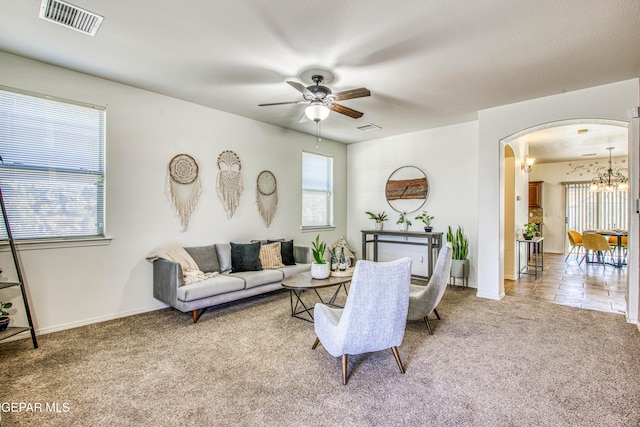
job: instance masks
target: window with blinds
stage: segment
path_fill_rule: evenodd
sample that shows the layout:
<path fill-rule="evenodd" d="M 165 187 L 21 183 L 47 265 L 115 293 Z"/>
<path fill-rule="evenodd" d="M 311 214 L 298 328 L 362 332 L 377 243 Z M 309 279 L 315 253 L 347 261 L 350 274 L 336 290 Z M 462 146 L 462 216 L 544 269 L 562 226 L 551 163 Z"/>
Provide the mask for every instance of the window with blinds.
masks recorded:
<path fill-rule="evenodd" d="M 302 155 L 302 227 L 315 227 L 332 226 L 333 222 L 333 158 L 321 155 L 303 152 Z"/>
<path fill-rule="evenodd" d="M 566 214 L 567 230 L 575 230 L 581 232 L 586 229 L 627 229 L 628 225 L 628 195 L 626 191 L 601 192 L 596 192 L 590 191 L 590 182 L 584 183 L 565 183 L 566 207 Z"/>
<path fill-rule="evenodd" d="M 84 105 L 43 96 L 13 91 L 7 88 L 0 88 L 0 186 L 5 202 L 13 236 L 18 239 L 68 238 L 97 237 L 104 236 L 104 188 L 105 108 Z M 0 233 L 6 238 L 6 232 L 3 227 Z"/>

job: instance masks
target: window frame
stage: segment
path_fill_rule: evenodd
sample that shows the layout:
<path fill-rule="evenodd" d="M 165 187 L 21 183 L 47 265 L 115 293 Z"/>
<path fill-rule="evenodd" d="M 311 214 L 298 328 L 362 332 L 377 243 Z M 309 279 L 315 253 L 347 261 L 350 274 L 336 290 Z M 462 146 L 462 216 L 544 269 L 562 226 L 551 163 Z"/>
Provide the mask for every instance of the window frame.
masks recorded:
<path fill-rule="evenodd" d="M 106 236 L 106 132 L 107 124 L 106 107 L 58 97 L 0 85 L 0 91 L 12 94 L 35 98 L 56 103 L 61 103 L 89 109 L 97 110 L 99 114 L 97 153 L 93 154 L 93 158 L 99 166 L 96 170 L 87 171 L 80 167 L 74 168 L 68 168 L 63 165 L 51 166 L 20 165 L 15 163 L 1 164 L 0 169 L 29 173 L 52 173 L 60 175 L 70 174 L 72 176 L 93 176 L 101 183 L 96 186 L 95 228 L 96 234 L 74 235 L 70 234 L 58 236 L 40 236 L 16 237 L 14 228 L 12 225 L 13 237 L 18 247 L 24 249 L 40 249 L 54 247 L 71 247 L 100 246 L 110 244 L 111 238 Z M 8 246 L 8 242 L 5 237 L 4 243 Z M 1 247 L 0 251 L 7 248 Z"/>
<path fill-rule="evenodd" d="M 334 156 L 308 151 L 303 150 L 301 158 L 301 231 L 308 231 L 328 229 L 334 229 L 334 206 Z M 305 187 L 305 173 L 304 168 L 305 160 L 305 156 L 314 156 L 323 158 L 329 161 L 329 167 L 327 172 L 328 176 L 325 182 L 328 188 L 321 190 L 313 189 Z M 326 193 L 327 213 L 326 224 L 305 224 L 305 192 Z"/>

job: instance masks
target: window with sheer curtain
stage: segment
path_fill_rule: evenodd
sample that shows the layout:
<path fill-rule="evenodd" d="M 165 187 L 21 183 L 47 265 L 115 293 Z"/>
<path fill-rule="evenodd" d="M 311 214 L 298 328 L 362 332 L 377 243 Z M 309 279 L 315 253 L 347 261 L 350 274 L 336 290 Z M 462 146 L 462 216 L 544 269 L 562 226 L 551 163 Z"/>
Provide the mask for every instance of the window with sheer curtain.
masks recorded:
<path fill-rule="evenodd" d="M 42 239 L 104 237 L 104 188 L 105 108 L 86 105 L 35 94 L 14 91 L 8 88 L 0 88 L 0 184 L 14 239 Z M 3 226 L 0 234 L 7 236 Z"/>
<path fill-rule="evenodd" d="M 564 183 L 566 199 L 566 216 L 567 230 L 574 230 L 581 232 L 586 229 L 627 229 L 628 225 L 628 195 L 626 191 L 601 192 L 596 192 L 590 191 L 590 182 L 584 182 L 580 183 Z"/>
<path fill-rule="evenodd" d="M 302 155 L 302 227 L 327 227 L 333 225 L 333 158 L 322 155 L 303 152 Z"/>

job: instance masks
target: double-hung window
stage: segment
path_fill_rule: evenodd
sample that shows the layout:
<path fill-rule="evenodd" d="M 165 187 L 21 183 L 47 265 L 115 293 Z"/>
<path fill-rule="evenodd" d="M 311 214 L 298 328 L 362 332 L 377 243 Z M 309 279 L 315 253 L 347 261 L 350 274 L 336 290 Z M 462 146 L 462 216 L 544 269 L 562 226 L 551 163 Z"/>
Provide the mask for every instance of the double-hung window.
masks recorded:
<path fill-rule="evenodd" d="M 317 154 L 302 152 L 302 227 L 312 228 L 313 227 L 328 227 L 333 226 L 333 158 Z"/>
<path fill-rule="evenodd" d="M 5 203 L 13 237 L 17 239 L 42 239 L 104 237 L 105 108 L 71 102 L 34 94 L 23 93 L 0 87 L 0 185 Z M 1 226 L 0 235 L 6 236 L 5 228 Z"/>

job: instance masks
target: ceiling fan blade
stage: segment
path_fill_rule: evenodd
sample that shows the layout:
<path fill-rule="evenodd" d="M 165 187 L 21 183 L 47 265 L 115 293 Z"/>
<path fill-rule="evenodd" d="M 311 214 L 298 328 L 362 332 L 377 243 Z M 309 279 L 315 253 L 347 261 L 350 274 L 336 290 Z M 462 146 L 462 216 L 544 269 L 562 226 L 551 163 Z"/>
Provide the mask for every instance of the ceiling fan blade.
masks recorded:
<path fill-rule="evenodd" d="M 330 108 L 334 111 L 356 119 L 357 119 L 363 116 L 363 113 L 345 106 L 338 104 L 334 103 L 329 106 L 329 108 Z"/>
<path fill-rule="evenodd" d="M 292 81 L 288 81 L 286 82 L 304 95 L 304 96 L 308 96 L 313 98 L 315 97 L 313 93 L 306 88 L 305 86 L 300 83 Z"/>
<path fill-rule="evenodd" d="M 281 105 L 294 104 L 298 104 L 307 103 L 307 101 L 290 101 L 288 102 L 284 102 L 270 103 L 258 104 L 258 106 L 268 106 Z"/>
<path fill-rule="evenodd" d="M 371 92 L 365 88 L 356 89 L 339 92 L 333 95 L 334 101 L 340 101 L 344 100 L 357 98 L 370 96 Z"/>

